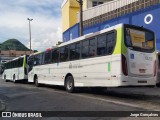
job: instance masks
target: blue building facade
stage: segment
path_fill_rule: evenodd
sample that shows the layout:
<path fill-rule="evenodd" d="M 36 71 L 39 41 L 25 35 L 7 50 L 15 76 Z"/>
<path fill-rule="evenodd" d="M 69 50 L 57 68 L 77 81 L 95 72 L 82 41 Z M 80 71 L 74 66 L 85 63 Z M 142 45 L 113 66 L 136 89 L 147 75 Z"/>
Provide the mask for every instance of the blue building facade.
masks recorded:
<path fill-rule="evenodd" d="M 96 32 L 104 29 L 111 26 L 122 23 L 135 25 L 142 26 L 149 29 L 153 30 L 155 32 L 157 43 L 157 48 L 160 52 L 160 4 L 158 4 L 149 7 L 145 9 L 139 10 L 135 12 L 124 15 L 117 18 L 106 21 L 102 23 L 97 24 L 89 27 L 84 28 L 84 34 L 86 34 Z M 79 24 L 77 24 L 75 25 L 63 33 L 63 41 L 65 42 L 75 38 L 79 37 Z"/>

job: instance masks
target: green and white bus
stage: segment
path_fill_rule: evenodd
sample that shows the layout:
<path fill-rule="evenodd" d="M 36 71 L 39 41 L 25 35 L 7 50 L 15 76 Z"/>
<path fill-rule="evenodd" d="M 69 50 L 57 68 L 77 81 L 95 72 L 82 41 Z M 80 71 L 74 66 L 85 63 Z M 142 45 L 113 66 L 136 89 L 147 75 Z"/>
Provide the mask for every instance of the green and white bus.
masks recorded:
<path fill-rule="evenodd" d="M 4 71 L 2 75 L 2 77 L 6 82 L 9 81 L 13 81 L 15 83 L 19 80 L 26 80 L 28 79 L 27 68 L 27 63 L 28 55 L 23 55 L 25 56 L 21 56 L 19 57 L 4 63 Z"/>
<path fill-rule="evenodd" d="M 28 76 L 28 82 L 34 82 L 37 87 L 41 84 L 45 84 L 65 86 L 66 90 L 69 92 L 73 92 L 75 87 L 108 87 L 131 86 L 154 86 L 156 83 L 156 62 L 155 37 L 154 33 L 150 30 L 140 27 L 131 25 L 123 24 L 119 24 L 98 32 L 86 35 L 70 41 L 63 43 L 56 48 L 52 49 L 47 49 L 46 51 L 36 54 L 30 55 L 28 62 L 29 67 Z"/>

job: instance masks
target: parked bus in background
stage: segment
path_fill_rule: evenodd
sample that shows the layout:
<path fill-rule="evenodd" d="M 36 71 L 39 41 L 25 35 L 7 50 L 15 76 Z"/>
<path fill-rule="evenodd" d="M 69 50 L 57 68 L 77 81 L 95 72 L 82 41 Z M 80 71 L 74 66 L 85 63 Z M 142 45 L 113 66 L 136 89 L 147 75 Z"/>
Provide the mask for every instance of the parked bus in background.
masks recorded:
<path fill-rule="evenodd" d="M 0 76 L 4 71 L 4 64 L 2 64 L 4 63 L 0 64 Z"/>
<path fill-rule="evenodd" d="M 2 77 L 6 82 L 9 81 L 13 81 L 15 83 L 20 80 L 26 80 L 28 79 L 27 70 L 27 63 L 28 55 L 23 55 L 25 56 L 21 56 L 17 58 L 16 58 L 5 63 L 4 64 L 4 68 L 5 66 L 4 71 L 2 75 Z"/>
<path fill-rule="evenodd" d="M 155 41 L 155 37 L 154 33 L 150 30 L 141 27 L 130 25 L 123 24 L 119 24 L 98 32 L 86 35 L 81 37 L 62 44 L 56 48 L 52 49 L 48 49 L 44 52 L 39 53 L 31 55 L 28 62 L 29 66 L 28 79 L 29 82 L 34 82 L 37 87 L 41 84 L 45 84 L 65 86 L 66 90 L 73 93 L 76 87 L 108 87 L 131 86 L 155 86 L 156 82 L 156 60 Z"/>

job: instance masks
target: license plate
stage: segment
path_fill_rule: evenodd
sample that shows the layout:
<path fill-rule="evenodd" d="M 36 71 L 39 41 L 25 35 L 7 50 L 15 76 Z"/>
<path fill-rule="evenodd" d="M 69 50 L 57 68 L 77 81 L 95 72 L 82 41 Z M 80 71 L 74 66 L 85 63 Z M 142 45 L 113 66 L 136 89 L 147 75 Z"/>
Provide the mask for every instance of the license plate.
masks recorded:
<path fill-rule="evenodd" d="M 138 81 L 138 83 L 147 83 L 147 81 Z"/>

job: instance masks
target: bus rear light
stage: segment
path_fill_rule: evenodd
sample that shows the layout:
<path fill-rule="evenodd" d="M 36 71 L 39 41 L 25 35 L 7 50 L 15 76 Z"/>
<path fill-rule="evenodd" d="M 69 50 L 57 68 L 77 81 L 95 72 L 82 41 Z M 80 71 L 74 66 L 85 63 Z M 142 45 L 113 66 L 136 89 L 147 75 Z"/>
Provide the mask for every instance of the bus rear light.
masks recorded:
<path fill-rule="evenodd" d="M 122 71 L 125 76 L 129 75 L 128 74 L 127 61 L 125 56 L 123 54 L 122 56 Z"/>
<path fill-rule="evenodd" d="M 47 48 L 46 51 L 48 52 L 52 50 L 52 48 Z"/>
<path fill-rule="evenodd" d="M 155 59 L 154 66 L 154 78 L 156 76 L 157 70 L 157 63 Z"/>

